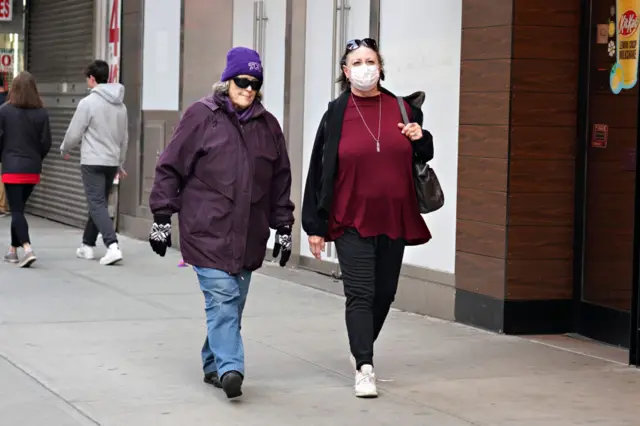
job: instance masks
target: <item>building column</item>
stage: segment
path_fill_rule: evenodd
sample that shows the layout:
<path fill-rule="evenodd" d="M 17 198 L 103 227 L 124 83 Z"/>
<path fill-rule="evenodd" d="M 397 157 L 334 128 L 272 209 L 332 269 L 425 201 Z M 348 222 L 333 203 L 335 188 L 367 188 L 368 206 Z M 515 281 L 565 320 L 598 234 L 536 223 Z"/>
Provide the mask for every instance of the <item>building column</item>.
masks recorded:
<path fill-rule="evenodd" d="M 305 57 L 306 29 L 306 0 L 287 0 L 287 21 L 285 37 L 285 90 L 283 131 L 287 142 L 287 147 L 291 165 L 292 182 L 291 193 L 291 199 L 296 203 L 293 236 L 299 236 L 301 232 L 301 215 L 303 188 L 302 184 L 303 168 L 304 109 Z M 294 265 L 298 264 L 300 253 L 300 238 L 294 237 L 290 264 Z"/>
<path fill-rule="evenodd" d="M 151 225 L 151 215 L 148 208 L 148 199 L 155 174 L 155 168 L 159 155 L 170 141 L 175 127 L 179 121 L 183 111 L 192 103 L 211 92 L 211 87 L 220 77 L 225 65 L 226 54 L 232 45 L 233 2 L 226 0 L 213 0 L 205 2 L 182 2 L 181 17 L 180 54 L 168 56 L 160 61 L 177 61 L 180 65 L 179 92 L 179 106 L 169 109 L 145 109 L 142 103 L 142 86 L 144 82 L 143 61 L 144 31 L 158 37 L 166 37 L 174 31 L 165 31 L 160 22 L 155 24 L 160 26 L 154 30 L 148 30 L 155 23 L 144 22 L 144 0 L 124 1 L 123 30 L 123 81 L 126 85 L 130 118 L 130 147 L 127 162 L 130 177 L 122 182 L 120 226 L 121 231 L 140 239 L 146 239 Z M 175 225 L 174 243 L 177 247 L 179 237 L 178 228 Z M 167 82 L 167 90 L 176 90 L 174 82 Z M 177 226 L 177 217 L 173 222 Z M 172 44 L 175 39 L 169 40 Z"/>
<path fill-rule="evenodd" d="M 570 332 L 572 325 L 573 269 L 573 206 L 575 151 L 577 140 L 577 105 L 580 23 L 580 1 L 558 2 L 521 2 L 513 0 L 463 0 L 463 23 L 459 147 L 459 169 L 456 254 L 456 319 L 461 322 L 509 334 Z"/>

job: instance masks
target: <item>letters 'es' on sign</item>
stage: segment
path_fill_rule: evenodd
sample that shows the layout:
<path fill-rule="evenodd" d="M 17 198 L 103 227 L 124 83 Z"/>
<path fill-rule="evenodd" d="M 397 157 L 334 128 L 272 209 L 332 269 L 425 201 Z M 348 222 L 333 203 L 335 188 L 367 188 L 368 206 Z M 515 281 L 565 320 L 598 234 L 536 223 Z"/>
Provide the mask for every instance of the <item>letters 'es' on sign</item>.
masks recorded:
<path fill-rule="evenodd" d="M 591 146 L 594 148 L 606 148 L 608 141 L 608 125 L 604 124 L 594 124 L 592 133 Z"/>
<path fill-rule="evenodd" d="M 12 21 L 13 15 L 13 0 L 0 0 L 0 22 L 3 22 Z"/>

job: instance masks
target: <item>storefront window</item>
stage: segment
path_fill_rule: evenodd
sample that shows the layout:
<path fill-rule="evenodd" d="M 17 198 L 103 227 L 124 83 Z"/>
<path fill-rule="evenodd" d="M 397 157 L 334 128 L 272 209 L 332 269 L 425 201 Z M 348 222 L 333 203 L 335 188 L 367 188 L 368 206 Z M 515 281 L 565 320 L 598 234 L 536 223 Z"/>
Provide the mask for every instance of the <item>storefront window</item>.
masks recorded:
<path fill-rule="evenodd" d="M 0 75 L 4 84 L 5 89 L 8 89 L 14 77 L 25 68 L 25 58 L 24 13 L 26 0 L 13 0 L 13 9 L 8 17 L 3 20 L 0 17 Z"/>

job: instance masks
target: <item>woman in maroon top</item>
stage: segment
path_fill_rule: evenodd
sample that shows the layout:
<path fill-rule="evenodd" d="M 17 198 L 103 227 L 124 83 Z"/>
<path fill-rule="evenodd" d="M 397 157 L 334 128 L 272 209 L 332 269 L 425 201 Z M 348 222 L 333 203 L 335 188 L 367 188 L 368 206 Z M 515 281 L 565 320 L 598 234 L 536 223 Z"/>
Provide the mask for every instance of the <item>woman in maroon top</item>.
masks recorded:
<path fill-rule="evenodd" d="M 309 238 L 310 251 L 319 259 L 327 241 L 334 241 L 343 275 L 343 281 L 346 298 L 346 322 L 355 373 L 355 394 L 359 397 L 377 397 L 373 366 L 373 347 L 395 298 L 405 246 L 423 244 L 430 240 L 431 235 L 420 213 L 413 181 L 412 157 L 417 156 L 422 162 L 433 159 L 432 135 L 421 127 L 423 117 L 419 104 L 425 95 L 419 92 L 403 99 L 411 121 L 408 125 L 403 124 L 397 97 L 380 86 L 380 80 L 384 79 L 383 63 L 374 39 L 349 41 L 341 62 L 343 72 L 340 80 L 344 93 L 330 104 L 320 123 L 313 149 L 305 190 L 302 211 L 302 225 Z"/>

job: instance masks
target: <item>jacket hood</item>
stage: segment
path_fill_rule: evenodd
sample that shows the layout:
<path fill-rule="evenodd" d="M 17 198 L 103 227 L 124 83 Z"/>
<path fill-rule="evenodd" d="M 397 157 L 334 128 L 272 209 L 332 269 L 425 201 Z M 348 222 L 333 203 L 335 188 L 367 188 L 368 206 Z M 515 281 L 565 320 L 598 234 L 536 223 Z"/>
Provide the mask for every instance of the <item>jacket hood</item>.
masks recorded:
<path fill-rule="evenodd" d="M 408 103 L 412 106 L 418 109 L 421 109 L 424 103 L 426 96 L 425 92 L 421 91 L 418 91 L 406 96 L 403 97 L 407 103 Z"/>
<path fill-rule="evenodd" d="M 91 90 L 92 93 L 96 93 L 107 101 L 112 104 L 122 104 L 124 100 L 125 90 L 124 86 L 119 83 L 110 83 L 106 84 L 100 84 Z"/>
<path fill-rule="evenodd" d="M 417 109 L 421 109 L 424 103 L 426 96 L 425 92 L 421 91 L 417 91 L 407 96 L 402 96 L 403 99 L 411 106 Z M 396 95 L 390 91 L 384 88 L 381 88 L 381 92 L 385 93 L 394 97 L 396 97 Z"/>
<path fill-rule="evenodd" d="M 200 102 L 206 105 L 212 111 L 216 111 L 220 107 L 218 103 L 216 102 L 214 93 L 200 99 L 199 102 Z"/>

